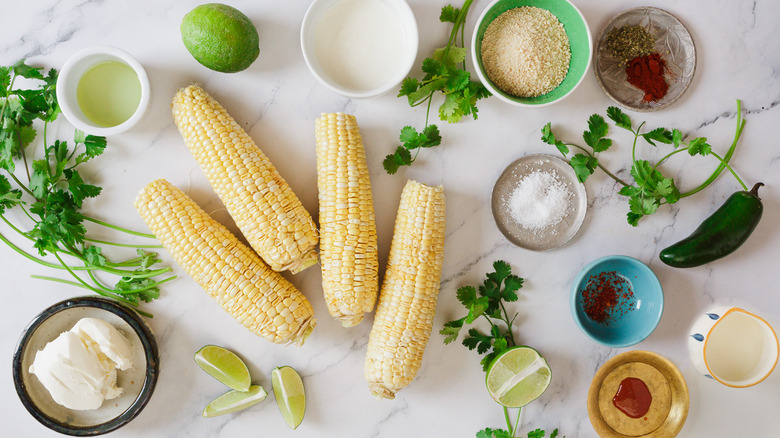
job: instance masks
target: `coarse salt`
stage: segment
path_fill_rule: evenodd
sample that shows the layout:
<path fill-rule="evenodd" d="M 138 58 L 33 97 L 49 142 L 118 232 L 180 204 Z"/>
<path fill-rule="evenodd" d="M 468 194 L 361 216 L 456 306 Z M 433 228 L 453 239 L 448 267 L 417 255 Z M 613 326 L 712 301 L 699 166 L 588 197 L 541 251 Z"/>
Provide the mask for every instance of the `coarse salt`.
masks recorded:
<path fill-rule="evenodd" d="M 538 170 L 534 170 L 519 180 L 517 186 L 506 200 L 505 205 L 514 221 L 522 227 L 534 232 L 538 232 L 560 223 L 571 210 L 571 200 L 574 195 L 565 183 L 552 173 Z"/>

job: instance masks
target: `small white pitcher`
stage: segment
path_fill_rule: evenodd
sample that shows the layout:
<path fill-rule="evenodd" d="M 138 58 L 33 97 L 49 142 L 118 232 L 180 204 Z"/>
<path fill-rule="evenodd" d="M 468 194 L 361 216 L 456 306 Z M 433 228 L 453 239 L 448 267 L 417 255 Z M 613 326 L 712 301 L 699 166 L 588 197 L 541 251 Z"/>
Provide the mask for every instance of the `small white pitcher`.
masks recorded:
<path fill-rule="evenodd" d="M 705 376 L 730 387 L 741 388 L 758 384 L 769 376 L 776 366 L 780 352 L 780 345 L 773 329 L 764 319 L 741 308 L 721 305 L 716 305 L 699 317 L 692 326 L 688 343 L 689 352 L 696 369 Z"/>

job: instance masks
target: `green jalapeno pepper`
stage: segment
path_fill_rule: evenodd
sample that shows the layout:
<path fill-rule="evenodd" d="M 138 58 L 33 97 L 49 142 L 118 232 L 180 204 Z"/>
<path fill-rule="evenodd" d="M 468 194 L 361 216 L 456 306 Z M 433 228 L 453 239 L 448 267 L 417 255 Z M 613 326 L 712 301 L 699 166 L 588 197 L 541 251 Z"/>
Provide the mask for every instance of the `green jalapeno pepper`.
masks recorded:
<path fill-rule="evenodd" d="M 762 215 L 763 206 L 758 194 L 758 189 L 764 183 L 758 183 L 749 191 L 740 191 L 733 194 L 727 199 L 723 205 L 710 216 L 688 237 L 662 250 L 660 254 L 661 261 L 670 266 L 682 268 L 699 266 L 723 257 L 733 252 L 746 241 L 757 225 Z"/>

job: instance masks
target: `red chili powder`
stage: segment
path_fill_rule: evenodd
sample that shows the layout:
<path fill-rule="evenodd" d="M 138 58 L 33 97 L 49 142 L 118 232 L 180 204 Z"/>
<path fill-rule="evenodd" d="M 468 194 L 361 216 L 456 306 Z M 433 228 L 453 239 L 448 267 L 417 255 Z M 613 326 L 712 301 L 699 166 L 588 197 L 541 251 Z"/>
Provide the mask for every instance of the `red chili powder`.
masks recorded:
<path fill-rule="evenodd" d="M 582 302 L 584 311 L 589 318 L 596 322 L 608 325 L 618 317 L 635 308 L 636 302 L 630 282 L 615 271 L 604 271 L 590 277 L 582 294 Z"/>
<path fill-rule="evenodd" d="M 648 55 L 637 57 L 627 62 L 626 71 L 628 82 L 641 90 L 645 93 L 643 100 L 648 102 L 651 101 L 658 101 L 666 95 L 669 86 L 664 77 L 666 63 L 657 52 Z"/>

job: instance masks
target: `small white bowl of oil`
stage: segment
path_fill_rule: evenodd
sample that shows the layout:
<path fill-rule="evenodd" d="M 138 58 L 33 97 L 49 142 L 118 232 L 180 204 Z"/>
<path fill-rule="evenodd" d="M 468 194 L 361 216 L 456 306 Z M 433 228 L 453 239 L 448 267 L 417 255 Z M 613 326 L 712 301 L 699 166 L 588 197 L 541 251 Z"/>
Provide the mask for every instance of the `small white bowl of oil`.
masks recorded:
<path fill-rule="evenodd" d="M 110 46 L 96 46 L 80 50 L 68 59 L 59 73 L 56 92 L 59 105 L 66 118 L 77 128 L 89 134 L 104 136 L 108 136 L 127 131 L 139 121 L 148 107 L 150 98 L 150 87 L 147 75 L 141 64 L 128 53 L 121 49 Z"/>
<path fill-rule="evenodd" d="M 418 31 L 415 17 L 409 5 L 403 0 L 314 0 L 308 9 L 302 22 L 300 39 L 305 62 L 316 79 L 331 90 L 349 98 L 366 98 L 384 94 L 401 82 L 409 72 L 415 61 L 418 47 Z"/>

